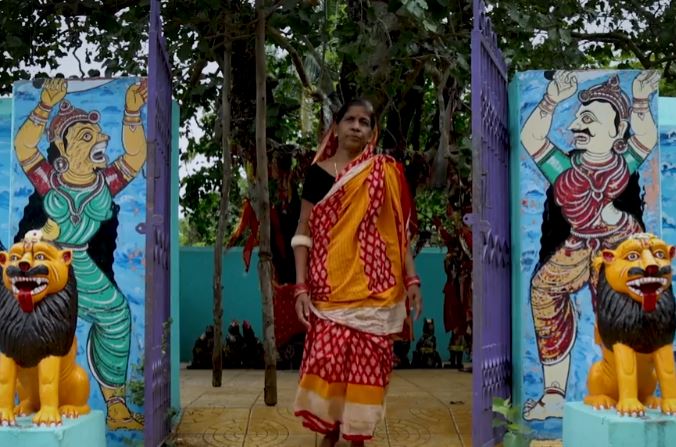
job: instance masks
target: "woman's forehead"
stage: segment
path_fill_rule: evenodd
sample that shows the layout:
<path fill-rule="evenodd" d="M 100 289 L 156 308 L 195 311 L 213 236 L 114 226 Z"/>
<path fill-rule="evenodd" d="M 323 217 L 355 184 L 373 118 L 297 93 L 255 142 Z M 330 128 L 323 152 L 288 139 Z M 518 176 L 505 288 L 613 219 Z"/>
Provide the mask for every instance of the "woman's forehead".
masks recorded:
<path fill-rule="evenodd" d="M 366 117 L 370 119 L 372 112 L 368 109 L 365 107 L 361 105 L 354 105 L 350 106 L 345 114 L 345 117 L 351 116 L 356 117 Z"/>

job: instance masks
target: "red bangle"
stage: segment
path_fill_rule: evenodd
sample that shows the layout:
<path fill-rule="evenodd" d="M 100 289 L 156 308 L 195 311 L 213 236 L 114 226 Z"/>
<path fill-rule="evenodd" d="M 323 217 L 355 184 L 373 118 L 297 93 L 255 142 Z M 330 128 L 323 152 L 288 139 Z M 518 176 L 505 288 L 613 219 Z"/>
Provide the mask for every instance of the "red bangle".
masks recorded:
<path fill-rule="evenodd" d="M 296 298 L 301 295 L 309 292 L 309 288 L 304 284 L 297 284 L 295 285 L 294 294 L 294 298 Z"/>
<path fill-rule="evenodd" d="M 38 107 L 42 110 L 46 112 L 50 112 L 51 111 L 53 107 L 49 106 L 45 104 L 41 101 L 40 101 L 38 105 Z"/>
<path fill-rule="evenodd" d="M 404 282 L 406 287 L 407 288 L 413 285 L 417 285 L 419 286 L 422 284 L 418 275 L 412 275 L 414 276 L 410 276 L 406 277 Z"/>

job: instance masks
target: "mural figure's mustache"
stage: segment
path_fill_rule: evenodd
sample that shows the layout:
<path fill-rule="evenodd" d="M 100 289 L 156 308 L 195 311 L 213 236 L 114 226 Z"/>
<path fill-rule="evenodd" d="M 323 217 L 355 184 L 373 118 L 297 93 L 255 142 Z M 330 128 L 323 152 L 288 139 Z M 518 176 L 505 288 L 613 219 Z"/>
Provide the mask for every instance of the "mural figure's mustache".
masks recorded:
<path fill-rule="evenodd" d="M 589 137 L 593 137 L 594 135 L 590 132 L 588 128 L 584 128 L 578 130 L 574 129 L 570 130 L 575 134 L 585 134 L 589 136 Z"/>

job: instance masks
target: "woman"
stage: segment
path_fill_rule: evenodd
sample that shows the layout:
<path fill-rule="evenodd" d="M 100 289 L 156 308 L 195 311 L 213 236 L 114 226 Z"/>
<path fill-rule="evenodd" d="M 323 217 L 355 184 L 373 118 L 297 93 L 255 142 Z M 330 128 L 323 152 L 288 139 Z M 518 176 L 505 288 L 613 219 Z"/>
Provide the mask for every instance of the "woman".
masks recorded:
<path fill-rule="evenodd" d="M 406 296 L 418 317 L 422 306 L 420 284 L 408 246 L 408 224 L 411 217 L 411 202 L 401 167 L 390 157 L 375 154 L 376 121 L 372 105 L 363 99 L 346 103 L 337 113 L 333 125 L 326 135 L 306 176 L 298 230 L 292 241 L 296 267 L 296 311 L 299 318 L 308 328 L 300 380 L 295 403 L 295 414 L 303 419 L 304 426 L 325 435 L 322 446 L 335 446 L 340 434 L 355 447 L 372 438 L 377 423 L 383 418 L 385 394 L 393 362 L 392 335 L 401 332 L 407 315 Z"/>

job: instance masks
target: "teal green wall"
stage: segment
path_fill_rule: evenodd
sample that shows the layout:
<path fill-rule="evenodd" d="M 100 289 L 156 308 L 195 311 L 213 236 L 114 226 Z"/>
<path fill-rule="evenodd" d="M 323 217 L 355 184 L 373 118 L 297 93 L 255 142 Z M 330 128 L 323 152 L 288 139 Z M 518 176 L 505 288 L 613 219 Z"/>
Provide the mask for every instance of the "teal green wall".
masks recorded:
<path fill-rule="evenodd" d="M 518 111 L 520 102 L 517 82 L 513 80 L 509 86 L 509 122 L 510 144 L 510 197 L 513 198 L 510 203 L 510 217 L 512 265 L 512 297 L 519 297 L 523 279 L 520 273 L 520 258 L 522 250 L 520 234 L 522 224 L 521 219 L 520 200 L 514 198 L 520 195 L 520 186 L 519 167 L 521 154 L 519 148 L 520 128 Z M 513 377 L 523 377 L 523 344 L 521 336 L 514 336 L 515 331 L 512 329 L 512 361 Z M 519 407 L 523 404 L 522 400 L 523 385 L 521 380 L 514 380 L 512 386 L 512 397 L 514 401 L 514 405 Z M 518 299 L 512 299 L 512 324 L 517 325 L 515 318 L 520 320 L 522 313 L 522 302 Z"/>
<path fill-rule="evenodd" d="M 180 362 L 190 362 L 192 349 L 195 340 L 213 320 L 213 295 L 212 291 L 213 271 L 213 248 L 182 247 L 180 253 Z M 253 254 L 250 272 L 245 273 L 241 248 L 235 248 L 228 251 L 223 257 L 223 313 L 224 331 L 233 319 L 250 321 L 255 329 L 257 336 L 261 337 L 262 312 L 257 271 L 257 254 Z M 443 360 L 448 360 L 447 346 L 449 337 L 443 330 L 443 289 L 445 282 L 445 274 L 443 268 L 444 252 L 438 249 L 424 249 L 416 259 L 416 267 L 423 283 L 422 289 L 424 304 L 423 316 L 434 318 L 437 341 L 437 348 Z M 416 341 L 422 332 L 422 316 L 414 325 Z"/>

